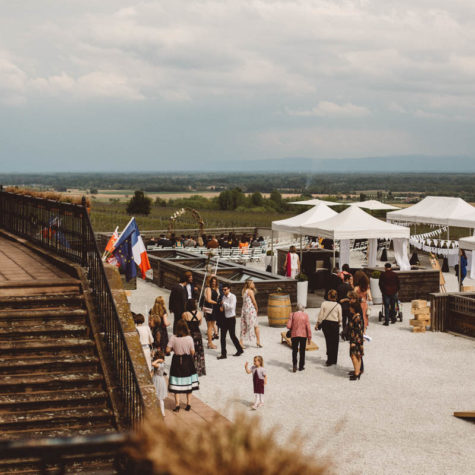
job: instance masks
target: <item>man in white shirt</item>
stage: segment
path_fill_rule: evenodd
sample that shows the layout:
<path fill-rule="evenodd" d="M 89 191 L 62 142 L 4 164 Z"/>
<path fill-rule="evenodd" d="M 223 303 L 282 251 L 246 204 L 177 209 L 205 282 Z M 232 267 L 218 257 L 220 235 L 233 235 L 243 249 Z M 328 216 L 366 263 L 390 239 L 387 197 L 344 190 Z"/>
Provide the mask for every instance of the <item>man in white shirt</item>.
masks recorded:
<path fill-rule="evenodd" d="M 186 282 L 185 286 L 186 294 L 186 305 L 185 309 L 190 312 L 193 306 L 193 302 L 197 300 L 198 296 L 198 290 L 197 286 L 193 283 L 193 275 L 191 271 L 185 272 Z"/>
<path fill-rule="evenodd" d="M 222 289 L 223 293 L 221 309 L 224 313 L 225 317 L 223 320 L 221 330 L 221 354 L 218 359 L 227 359 L 226 344 L 226 339 L 228 330 L 231 338 L 231 339 L 237 351 L 233 356 L 239 356 L 244 352 L 235 333 L 236 319 L 236 304 L 237 300 L 235 295 L 230 292 L 230 286 L 224 285 Z"/>

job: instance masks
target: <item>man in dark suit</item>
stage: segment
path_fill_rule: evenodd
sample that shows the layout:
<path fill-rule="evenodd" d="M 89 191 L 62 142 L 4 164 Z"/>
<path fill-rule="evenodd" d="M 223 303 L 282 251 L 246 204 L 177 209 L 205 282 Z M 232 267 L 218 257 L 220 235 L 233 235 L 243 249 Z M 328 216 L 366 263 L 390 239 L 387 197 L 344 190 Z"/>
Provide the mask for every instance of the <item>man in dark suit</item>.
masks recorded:
<path fill-rule="evenodd" d="M 347 331 L 347 325 L 350 313 L 349 310 L 349 305 L 348 292 L 352 291 L 353 287 L 351 284 L 352 276 L 349 274 L 344 274 L 344 279 L 339 285 L 337 289 L 338 297 L 338 301 L 341 305 L 342 309 L 342 324 L 343 330 L 341 334 L 344 341 L 346 339 Z"/>
<path fill-rule="evenodd" d="M 173 329 L 173 333 L 175 333 L 176 327 L 177 322 L 181 319 L 183 313 L 185 312 L 187 299 L 187 293 L 185 288 L 186 282 L 186 278 L 183 274 L 180 278 L 179 282 L 172 290 L 170 294 L 169 301 L 169 309 L 174 315 Z"/>
<path fill-rule="evenodd" d="M 334 267 L 328 279 L 327 284 L 325 290 L 325 299 L 328 300 L 328 294 L 330 290 L 333 290 L 338 291 L 338 286 L 342 283 L 342 279 L 338 276 L 339 271 L 338 267 Z"/>

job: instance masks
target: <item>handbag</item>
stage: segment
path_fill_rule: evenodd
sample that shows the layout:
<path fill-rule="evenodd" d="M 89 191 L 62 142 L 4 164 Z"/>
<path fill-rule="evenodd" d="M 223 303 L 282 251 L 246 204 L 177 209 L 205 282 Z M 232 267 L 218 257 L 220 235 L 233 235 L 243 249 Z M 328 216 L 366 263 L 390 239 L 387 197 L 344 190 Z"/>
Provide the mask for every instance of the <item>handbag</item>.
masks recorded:
<path fill-rule="evenodd" d="M 322 322 L 319 323 L 317 329 L 320 330 L 322 329 L 322 324 L 332 312 L 336 307 L 336 306 L 340 304 L 337 302 L 335 305 L 327 315 L 322 321 Z"/>
<path fill-rule="evenodd" d="M 286 333 L 286 338 L 291 338 L 291 329 L 289 329 Z M 294 314 L 292 312 L 291 318 L 292 318 Z"/>

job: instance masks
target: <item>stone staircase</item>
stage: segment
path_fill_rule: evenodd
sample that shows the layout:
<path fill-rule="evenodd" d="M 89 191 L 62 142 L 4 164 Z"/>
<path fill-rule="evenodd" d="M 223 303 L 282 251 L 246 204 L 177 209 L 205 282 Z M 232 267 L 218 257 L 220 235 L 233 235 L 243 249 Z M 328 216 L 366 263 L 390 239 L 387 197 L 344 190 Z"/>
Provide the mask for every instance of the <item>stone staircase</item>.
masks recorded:
<path fill-rule="evenodd" d="M 80 280 L 64 279 L 43 281 L 5 282 L 0 283 L 0 444 L 4 441 L 103 434 L 117 432 L 117 425 L 104 371 L 91 327 L 86 303 Z M 67 472 L 83 473 L 93 466 L 93 473 L 112 473 L 113 459 L 108 453 L 97 453 L 97 446 L 92 452 L 72 456 L 70 465 L 66 464 Z M 35 473 L 34 458 L 20 460 L 0 460 L 0 473 Z"/>

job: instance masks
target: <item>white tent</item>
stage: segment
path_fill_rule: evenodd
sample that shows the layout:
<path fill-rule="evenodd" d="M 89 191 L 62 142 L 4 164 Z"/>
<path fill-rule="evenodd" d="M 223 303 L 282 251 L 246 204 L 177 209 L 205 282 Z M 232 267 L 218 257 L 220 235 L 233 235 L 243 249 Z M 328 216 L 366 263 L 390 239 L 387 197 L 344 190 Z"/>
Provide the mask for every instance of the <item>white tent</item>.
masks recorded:
<path fill-rule="evenodd" d="M 323 204 L 329 206 L 335 206 L 340 204 L 340 203 L 328 201 L 317 199 L 312 199 L 308 200 L 291 202 L 288 204 L 303 205 L 310 205 L 314 206 L 319 204 Z"/>
<path fill-rule="evenodd" d="M 459 248 L 467 250 L 474 251 L 475 249 L 475 236 L 461 238 L 459 238 Z"/>
<path fill-rule="evenodd" d="M 349 262 L 349 239 L 368 239 L 370 246 L 368 261 L 368 266 L 375 266 L 376 260 L 377 238 L 394 239 L 395 257 L 401 270 L 410 270 L 409 260 L 407 254 L 407 245 L 410 234 L 410 229 L 406 227 L 391 224 L 383 221 L 372 216 L 356 206 L 351 206 L 336 216 L 312 225 L 301 226 L 301 230 L 302 234 L 324 237 L 340 241 L 340 265 Z"/>
<path fill-rule="evenodd" d="M 300 227 L 303 226 L 308 225 L 322 221 L 337 215 L 337 213 L 324 204 L 319 204 L 301 214 L 300 214 L 290 218 L 272 222 L 272 231 L 282 231 L 300 234 Z"/>
<path fill-rule="evenodd" d="M 349 205 L 356 206 L 360 208 L 366 209 L 374 211 L 379 210 L 394 210 L 401 209 L 397 207 L 392 205 L 386 204 L 376 200 L 367 200 L 365 201 L 350 203 L 348 203 Z"/>
<path fill-rule="evenodd" d="M 397 238 L 409 239 L 410 231 L 409 227 L 400 226 L 388 223 L 372 216 L 356 206 L 351 206 L 344 211 L 329 219 L 317 223 L 313 225 L 302 226 L 301 231 L 303 234 L 324 237 L 336 240 L 346 239 Z"/>
<path fill-rule="evenodd" d="M 468 263 L 468 267 L 470 270 L 470 277 L 475 280 L 475 235 L 470 237 L 459 238 L 459 248 L 468 251 L 472 251 L 467 255 Z"/>
<path fill-rule="evenodd" d="M 475 208 L 461 198 L 428 196 L 418 203 L 408 208 L 387 213 L 387 220 L 393 222 L 410 223 L 433 224 L 444 226 L 457 226 L 462 227 L 475 228 Z"/>

